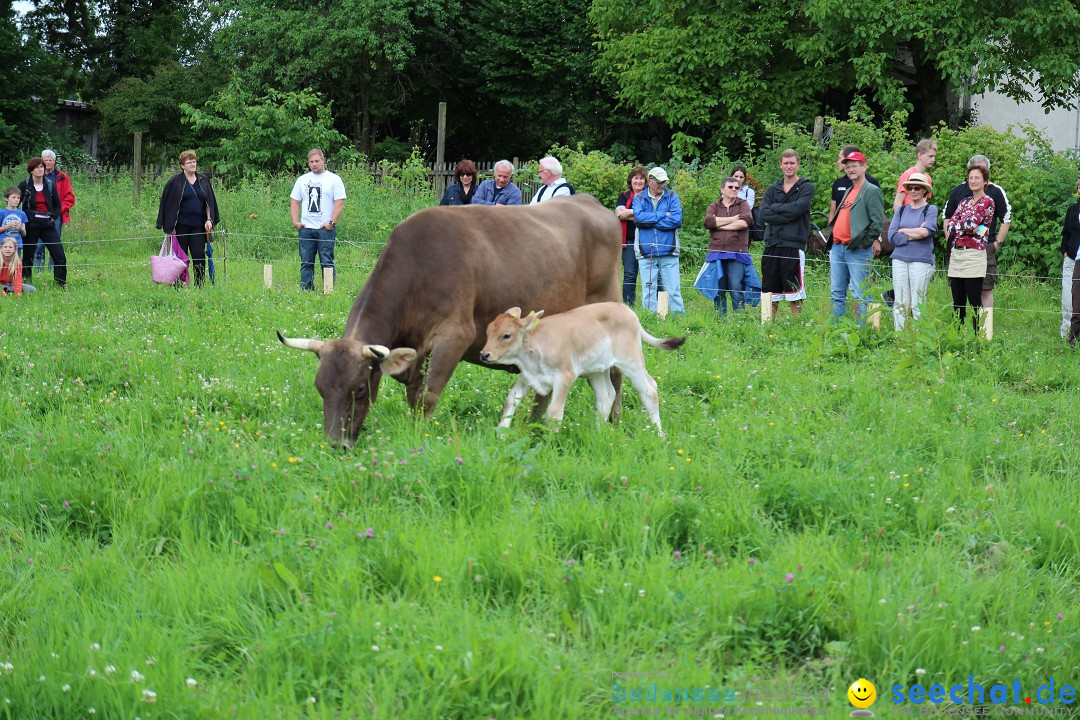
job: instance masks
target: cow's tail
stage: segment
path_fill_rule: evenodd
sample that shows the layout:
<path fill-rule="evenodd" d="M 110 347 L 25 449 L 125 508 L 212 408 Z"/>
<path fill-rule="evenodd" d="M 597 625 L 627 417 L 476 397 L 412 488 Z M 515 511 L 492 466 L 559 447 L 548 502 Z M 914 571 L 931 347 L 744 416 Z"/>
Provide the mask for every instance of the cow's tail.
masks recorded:
<path fill-rule="evenodd" d="M 670 337 L 661 339 L 651 335 L 642 327 L 640 330 L 641 339 L 653 346 L 667 350 L 673 350 L 683 345 L 686 339 L 685 337 Z"/>

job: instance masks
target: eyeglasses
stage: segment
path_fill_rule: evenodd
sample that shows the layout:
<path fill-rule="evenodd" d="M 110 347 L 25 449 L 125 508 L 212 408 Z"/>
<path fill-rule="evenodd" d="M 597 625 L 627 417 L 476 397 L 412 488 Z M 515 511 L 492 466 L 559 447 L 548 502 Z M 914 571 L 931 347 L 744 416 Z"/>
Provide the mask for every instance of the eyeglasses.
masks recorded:
<path fill-rule="evenodd" d="M 475 175 L 472 173 L 463 172 L 458 174 L 461 177 L 472 177 Z"/>
<path fill-rule="evenodd" d="M 738 190 L 740 186 L 736 185 L 727 185 L 723 187 L 725 188 L 724 189 L 730 190 L 735 189 L 733 190 Z"/>

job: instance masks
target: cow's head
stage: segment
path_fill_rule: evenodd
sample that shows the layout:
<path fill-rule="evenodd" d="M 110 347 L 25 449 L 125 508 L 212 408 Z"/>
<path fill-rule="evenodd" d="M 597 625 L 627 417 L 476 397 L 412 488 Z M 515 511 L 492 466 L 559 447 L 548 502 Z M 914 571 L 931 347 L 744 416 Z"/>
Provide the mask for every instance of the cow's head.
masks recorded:
<path fill-rule="evenodd" d="M 416 359 L 416 351 L 408 348 L 389 349 L 384 346 L 366 344 L 358 341 L 345 339 L 326 341 L 315 339 L 303 339 L 285 338 L 279 331 L 278 338 L 286 346 L 315 353 L 320 362 L 314 383 L 324 402 L 324 434 L 330 442 L 348 447 L 354 445 L 360 429 L 376 396 L 382 374 L 394 375 L 403 371 Z"/>
<path fill-rule="evenodd" d="M 531 312 L 526 318 L 521 318 L 521 308 L 513 307 L 496 317 L 487 327 L 487 341 L 480 354 L 480 360 L 490 364 L 514 364 L 526 334 L 536 326 L 544 312 L 543 310 Z"/>

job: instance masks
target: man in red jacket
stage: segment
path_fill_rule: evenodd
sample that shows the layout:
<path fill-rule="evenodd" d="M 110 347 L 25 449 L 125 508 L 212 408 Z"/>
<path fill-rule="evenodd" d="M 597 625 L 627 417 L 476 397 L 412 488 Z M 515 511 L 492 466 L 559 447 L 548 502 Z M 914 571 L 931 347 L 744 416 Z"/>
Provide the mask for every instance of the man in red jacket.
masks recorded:
<path fill-rule="evenodd" d="M 62 225 L 70 223 L 70 209 L 76 202 L 69 176 L 61 171 L 56 165 L 57 156 L 54 150 L 46 149 L 40 154 L 45 166 L 45 175 L 53 181 L 61 201 L 61 214 L 56 219 L 57 240 L 59 240 L 62 232 Z M 43 268 L 45 255 L 45 248 L 43 243 L 39 240 L 34 257 L 34 268 Z M 52 260 L 50 256 L 50 268 L 52 265 Z"/>

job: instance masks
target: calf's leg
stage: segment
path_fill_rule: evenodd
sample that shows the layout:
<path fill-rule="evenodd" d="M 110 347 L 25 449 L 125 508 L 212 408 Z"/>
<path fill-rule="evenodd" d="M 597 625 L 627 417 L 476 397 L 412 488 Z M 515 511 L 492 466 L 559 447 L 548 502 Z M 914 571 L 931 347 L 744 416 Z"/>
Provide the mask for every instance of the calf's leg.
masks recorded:
<path fill-rule="evenodd" d="M 519 379 L 511 389 L 508 394 L 505 402 L 501 420 L 497 426 L 505 428 L 510 427 L 512 419 L 521 400 L 530 388 L 524 379 Z"/>
<path fill-rule="evenodd" d="M 638 392 L 639 396 L 651 422 L 656 426 L 661 435 L 663 435 L 659 412 L 659 401 L 657 382 L 648 374 L 643 363 L 638 366 L 623 366 L 622 370 Z"/>
<path fill-rule="evenodd" d="M 551 395 L 551 402 L 547 411 L 547 417 L 560 422 L 563 418 L 565 406 L 569 391 L 576 377 L 572 372 L 563 372 L 556 377 Z"/>
<path fill-rule="evenodd" d="M 615 399 L 615 390 L 610 379 L 610 375 L 608 371 L 599 373 L 588 376 L 588 380 L 593 389 L 595 397 L 595 407 L 601 418 L 605 420 L 609 419 Z"/>

